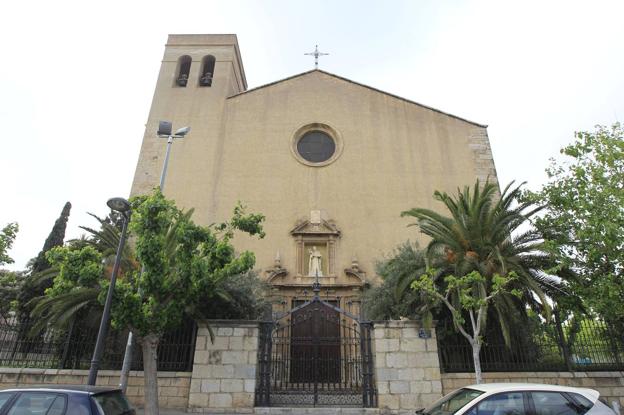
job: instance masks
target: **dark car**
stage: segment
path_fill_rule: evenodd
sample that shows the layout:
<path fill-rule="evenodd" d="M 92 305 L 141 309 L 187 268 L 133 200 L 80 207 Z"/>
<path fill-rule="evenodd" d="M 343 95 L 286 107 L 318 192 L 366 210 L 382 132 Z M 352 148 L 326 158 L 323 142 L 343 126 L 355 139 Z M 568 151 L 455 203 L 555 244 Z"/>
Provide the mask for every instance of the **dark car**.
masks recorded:
<path fill-rule="evenodd" d="M 112 387 L 61 385 L 44 385 L 40 386 L 20 387 L 12 389 L 5 389 L 0 391 L 0 415 L 134 415 L 135 412 L 120 389 Z"/>

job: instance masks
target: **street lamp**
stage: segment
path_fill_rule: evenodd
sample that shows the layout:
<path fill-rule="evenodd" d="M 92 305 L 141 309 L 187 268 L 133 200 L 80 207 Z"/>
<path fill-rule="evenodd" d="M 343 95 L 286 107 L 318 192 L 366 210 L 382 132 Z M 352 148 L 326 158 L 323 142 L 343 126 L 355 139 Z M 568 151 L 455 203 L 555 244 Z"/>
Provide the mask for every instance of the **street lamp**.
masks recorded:
<path fill-rule="evenodd" d="M 111 307 L 116 280 L 121 261 L 122 253 L 125 243 L 128 224 L 131 216 L 131 207 L 129 202 L 125 199 L 117 197 L 118 198 L 112 198 L 107 201 L 107 205 L 114 211 L 121 213 L 123 222 L 119 243 L 116 254 L 114 266 L 112 271 L 110 283 L 99 328 L 98 334 L 89 372 L 88 385 L 95 385 L 100 361 L 102 354 L 109 324 Z"/>
<path fill-rule="evenodd" d="M 165 157 L 161 173 L 159 186 L 161 192 L 164 192 L 164 187 L 171 147 L 175 138 L 182 138 L 190 132 L 191 128 L 187 126 L 176 130 L 176 132 L 172 134 L 172 123 L 168 121 L 159 121 L 159 127 L 157 133 L 158 137 L 167 138 L 167 144 Z M 124 393 L 126 392 L 129 374 L 132 362 L 132 355 L 134 343 L 134 336 L 131 330 L 128 335 L 120 377 L 120 387 Z M 143 267 L 140 272 L 143 273 Z"/>
<path fill-rule="evenodd" d="M 164 192 L 164 183 L 166 175 L 171 146 L 175 138 L 182 138 L 190 132 L 190 127 L 184 127 L 179 129 L 172 135 L 172 123 L 168 121 L 159 121 L 159 128 L 157 132 L 157 135 L 162 138 L 167 138 L 167 144 L 165 157 L 160 179 L 160 188 L 161 192 Z"/>

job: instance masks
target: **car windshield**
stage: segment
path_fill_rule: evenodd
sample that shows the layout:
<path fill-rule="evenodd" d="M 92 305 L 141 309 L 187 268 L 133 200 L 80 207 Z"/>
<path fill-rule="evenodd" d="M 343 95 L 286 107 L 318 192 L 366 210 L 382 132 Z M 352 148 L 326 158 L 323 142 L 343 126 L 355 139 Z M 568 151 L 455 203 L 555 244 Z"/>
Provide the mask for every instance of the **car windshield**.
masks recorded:
<path fill-rule="evenodd" d="M 472 389 L 463 388 L 453 392 L 434 403 L 433 405 L 421 413 L 425 415 L 448 415 L 455 414 L 460 409 L 464 407 L 465 405 L 484 393 L 484 392 Z"/>
<path fill-rule="evenodd" d="M 98 408 L 100 415 L 122 415 L 131 414 L 132 412 L 131 408 L 126 398 L 121 391 L 106 392 L 108 393 L 97 394 L 93 396 Z"/>

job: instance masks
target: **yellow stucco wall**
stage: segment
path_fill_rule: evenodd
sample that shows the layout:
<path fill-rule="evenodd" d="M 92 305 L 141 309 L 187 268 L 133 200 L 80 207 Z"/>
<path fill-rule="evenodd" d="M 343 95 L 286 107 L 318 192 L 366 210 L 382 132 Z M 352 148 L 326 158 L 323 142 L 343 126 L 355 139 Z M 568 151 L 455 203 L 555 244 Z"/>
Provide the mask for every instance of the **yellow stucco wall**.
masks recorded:
<path fill-rule="evenodd" d="M 336 269 L 349 267 L 354 254 L 370 279 L 374 274 L 374 263 L 407 239 L 424 242 L 416 228 L 408 228 L 409 219 L 400 217 L 401 211 L 414 207 L 441 208 L 432 198 L 434 190 L 453 191 L 459 186 L 473 184 L 477 177 L 496 176 L 485 127 L 363 86 L 321 71 L 313 71 L 264 87 L 243 93 L 245 82 L 235 37 L 173 37 L 169 41 L 158 82 L 132 189 L 134 195 L 157 185 L 165 149 L 165 141 L 154 136 L 159 118 L 172 120 L 175 128 L 190 124 L 192 130 L 188 137 L 175 143 L 171 155 L 164 193 L 185 208 L 195 207 L 195 221 L 206 224 L 227 219 L 237 201 L 242 201 L 252 211 L 266 214 L 266 238 L 262 240 L 241 236 L 234 241 L 238 250 L 248 249 L 256 253 L 258 270 L 272 267 L 277 250 L 281 252 L 282 266 L 291 272 L 295 266 L 295 243 L 289 232 L 299 221 L 309 219 L 310 210 L 322 210 L 324 218 L 332 220 L 342 233 L 336 245 Z M 291 149 L 294 132 L 310 123 L 327 124 L 341 136 L 344 147 L 337 161 L 323 167 L 307 167 L 293 156 Z M 207 89 L 196 86 L 201 58 L 208 53 L 216 55 L 217 61 L 213 86 Z M 188 87 L 173 87 L 178 56 L 190 54 L 194 60 Z"/>

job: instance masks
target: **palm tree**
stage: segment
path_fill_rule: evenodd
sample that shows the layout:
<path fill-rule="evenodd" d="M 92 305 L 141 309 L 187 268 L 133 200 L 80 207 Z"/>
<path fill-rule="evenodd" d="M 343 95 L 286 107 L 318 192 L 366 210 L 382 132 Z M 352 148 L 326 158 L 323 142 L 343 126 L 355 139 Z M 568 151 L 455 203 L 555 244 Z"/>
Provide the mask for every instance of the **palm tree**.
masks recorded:
<path fill-rule="evenodd" d="M 102 289 L 99 281 L 95 281 L 91 286 L 75 286 L 69 291 L 50 296 L 46 295 L 34 298 L 29 305 L 33 308 L 31 316 L 37 323 L 32 326 L 29 333 L 33 336 L 43 332 L 49 328 L 67 330 L 70 337 L 75 330 L 75 322 L 80 320 L 80 328 L 96 328 L 99 324 L 103 308 L 98 299 Z M 79 250 L 87 246 L 93 247 L 104 259 L 104 264 L 102 268 L 101 279 L 109 279 L 121 234 L 119 227 L 115 225 L 115 217 L 101 218 L 93 214 L 89 214 L 100 223 L 100 230 L 81 226 L 89 235 L 85 238 L 71 241 L 72 247 Z M 130 278 L 139 270 L 140 266 L 135 250 L 130 244 L 125 244 L 119 274 L 119 280 Z M 185 213 L 183 217 L 173 223 L 168 230 L 165 236 L 165 245 L 164 256 L 169 260 L 173 260 L 179 247 L 177 236 L 177 229 L 184 218 L 189 219 L 193 212 L 192 208 Z M 236 291 L 222 280 L 216 279 L 211 282 L 213 296 L 223 304 L 233 301 L 230 291 Z M 35 276 L 38 284 L 48 280 L 50 286 L 59 273 L 59 269 L 53 267 Z M 195 309 L 185 310 L 189 316 L 198 316 L 205 318 L 203 310 Z M 213 334 L 211 328 L 207 327 L 212 338 Z"/>
<path fill-rule="evenodd" d="M 417 225 L 420 231 L 431 238 L 425 249 L 427 268 L 436 270 L 433 275 L 437 283 L 442 284 L 447 275 L 464 276 L 476 271 L 485 278 L 485 290 L 480 287 L 475 293 L 488 291 L 492 288 L 494 275 L 508 276 L 515 275 L 506 291 L 491 298 L 506 344 L 511 345 L 510 332 L 513 316 L 527 305 L 550 318 L 550 308 L 545 291 L 557 286 L 558 282 L 543 272 L 549 266 L 549 257 L 544 253 L 541 235 L 528 226 L 529 219 L 543 208 L 519 201 L 522 184 L 514 188 L 511 182 L 500 195 L 497 184 L 487 182 L 481 186 L 478 180 L 472 188 L 467 187 L 452 196 L 444 192 L 435 191 L 434 197 L 445 205 L 450 216 L 443 215 L 428 209 L 416 208 L 403 212 L 401 216 L 411 216 L 418 220 L 409 226 Z M 459 301 L 457 293 L 452 293 L 448 303 L 457 308 Z M 485 331 L 487 308 L 481 314 L 480 329 Z M 511 291 L 521 294 L 520 301 Z M 456 330 L 460 330 L 455 321 Z"/>
<path fill-rule="evenodd" d="M 102 314 L 102 306 L 98 300 L 101 288 L 99 283 L 89 287 L 78 286 L 68 292 L 54 296 L 41 296 L 35 298 L 28 303 L 32 307 L 31 318 L 36 322 L 30 330 L 31 334 L 41 333 L 47 328 L 65 329 L 69 328 L 73 332 L 73 323 L 79 315 L 83 327 L 97 327 Z M 110 217 L 103 219 L 93 214 L 88 213 L 100 223 L 100 230 L 80 226 L 90 235 L 82 238 L 70 241 L 73 248 L 79 249 L 85 246 L 91 246 L 101 253 L 104 260 L 102 278 L 109 278 L 120 237 L 121 231 L 115 224 L 115 217 Z M 138 263 L 133 248 L 127 244 L 124 248 L 119 274 L 121 278 L 138 269 Z M 46 283 L 50 286 L 60 271 L 53 267 L 33 276 L 33 280 L 38 284 Z"/>
<path fill-rule="evenodd" d="M 376 273 L 382 278 L 382 283 L 366 290 L 364 294 L 363 305 L 366 318 L 374 320 L 384 320 L 406 318 L 420 318 L 425 326 L 430 327 L 433 319 L 432 310 L 434 305 L 429 297 L 420 292 L 416 292 L 409 287 L 414 279 L 426 272 L 426 263 L 423 250 L 416 244 L 405 242 L 397 247 L 390 256 L 376 264 Z"/>

